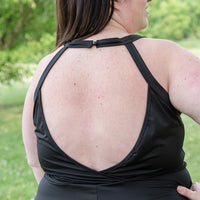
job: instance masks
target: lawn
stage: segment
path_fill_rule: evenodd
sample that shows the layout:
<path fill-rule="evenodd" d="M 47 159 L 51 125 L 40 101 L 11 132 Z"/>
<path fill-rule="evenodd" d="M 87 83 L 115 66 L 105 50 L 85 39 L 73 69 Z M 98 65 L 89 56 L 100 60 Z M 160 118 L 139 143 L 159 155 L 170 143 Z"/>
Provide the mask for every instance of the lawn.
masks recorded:
<path fill-rule="evenodd" d="M 16 84 L 12 86 L 0 86 L 0 149 L 1 154 L 0 165 L 0 171 L 1 169 L 0 177 L 0 200 L 30 200 L 33 198 L 36 191 L 36 183 L 34 180 L 31 169 L 27 166 L 25 151 L 23 145 L 21 131 L 21 121 L 23 104 L 26 91 L 28 86 L 23 84 Z"/>
<path fill-rule="evenodd" d="M 29 200 L 34 199 L 35 194 L 37 189 L 37 185 L 35 181 L 31 170 L 29 166 L 27 165 L 25 152 L 22 140 L 21 129 L 21 121 L 23 104 L 25 96 L 28 86 L 28 84 L 16 83 L 10 86 L 0 85 L 0 150 L 1 154 L 0 165 L 0 200 Z M 191 174 L 193 181 L 200 181 L 200 174 L 199 170 L 200 164 L 200 158 L 199 154 L 200 146 L 200 126 L 188 117 L 182 114 L 182 118 L 185 124 L 186 134 L 184 146 L 184 149 L 186 153 L 186 160 L 188 164 L 188 168 Z M 179 43 L 190 50 L 200 57 L 200 45 L 197 41 L 195 42 L 189 42 L 184 41 Z"/>

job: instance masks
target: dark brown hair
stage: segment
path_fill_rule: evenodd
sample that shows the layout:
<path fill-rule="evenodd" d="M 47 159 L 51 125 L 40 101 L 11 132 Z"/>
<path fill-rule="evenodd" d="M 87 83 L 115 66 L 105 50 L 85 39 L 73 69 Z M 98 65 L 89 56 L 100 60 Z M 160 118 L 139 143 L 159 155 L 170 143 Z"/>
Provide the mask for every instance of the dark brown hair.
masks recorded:
<path fill-rule="evenodd" d="M 104 28 L 109 22 L 112 16 L 114 8 L 114 0 L 56 0 L 57 23 L 57 35 L 56 46 L 59 47 L 65 43 L 72 40 L 77 39 L 84 39 L 99 32 L 104 29 Z M 109 8 L 111 4 L 111 9 Z"/>

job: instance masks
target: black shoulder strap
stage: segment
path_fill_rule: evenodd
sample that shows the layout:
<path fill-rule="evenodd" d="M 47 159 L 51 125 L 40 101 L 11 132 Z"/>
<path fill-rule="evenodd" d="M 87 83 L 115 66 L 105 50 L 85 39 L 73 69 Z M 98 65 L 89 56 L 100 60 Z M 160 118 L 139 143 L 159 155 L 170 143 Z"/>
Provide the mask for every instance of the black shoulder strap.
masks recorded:
<path fill-rule="evenodd" d="M 133 42 L 141 38 L 143 38 L 143 36 L 137 35 L 130 35 L 120 38 L 108 38 L 95 41 L 91 40 L 74 40 L 68 43 L 69 46 L 67 47 L 72 48 L 90 48 L 94 46 L 96 46 L 98 48 L 102 47 L 106 47 L 115 46 L 124 45 L 128 43 Z"/>
<path fill-rule="evenodd" d="M 139 70 L 146 81 L 151 88 L 159 95 L 165 100 L 169 103 L 169 96 L 167 92 L 158 82 L 154 77 L 150 71 L 149 70 L 147 66 L 142 58 L 140 54 L 133 43 L 131 42 L 126 44 L 125 45 L 133 59 Z"/>
<path fill-rule="evenodd" d="M 111 38 L 99 40 L 95 41 L 95 44 L 97 48 L 102 47 L 117 46 L 121 45 L 125 45 L 129 43 L 133 42 L 141 38 L 143 38 L 143 36 L 137 35 L 130 35 L 126 36 L 122 38 Z"/>
<path fill-rule="evenodd" d="M 156 87 L 165 95 L 166 95 L 162 88 L 157 82 L 151 74 L 133 43 L 135 41 L 141 38 L 143 38 L 143 36 L 137 35 L 129 35 L 122 38 L 109 38 L 95 41 L 89 40 L 82 40 L 84 41 L 78 40 L 74 40 L 65 44 L 63 48 L 60 49 L 47 66 L 42 75 L 39 81 L 35 91 L 34 97 L 34 101 L 35 101 L 38 93 L 41 88 L 44 81 L 49 72 L 53 66 L 59 58 L 64 52 L 67 48 L 92 48 L 90 47 L 95 46 L 98 48 L 103 47 L 116 46 L 121 45 L 125 45 L 130 53 L 132 57 L 142 74 L 147 82 L 154 87 Z"/>
<path fill-rule="evenodd" d="M 59 58 L 64 52 L 68 47 L 68 43 L 67 43 L 63 46 L 65 47 L 62 47 L 52 59 L 49 64 L 48 64 L 41 77 L 36 88 L 34 95 L 34 101 L 36 100 L 38 92 L 42 86 L 43 83 L 47 75 L 53 66 Z"/>
<path fill-rule="evenodd" d="M 133 42 L 143 37 L 139 35 L 129 35 L 122 38 L 111 38 L 103 39 L 95 41 L 91 40 L 74 40 L 65 44 L 64 43 L 64 47 L 60 49 L 47 66 L 42 75 L 39 81 L 34 94 L 34 101 L 36 100 L 38 93 L 41 88 L 44 81 L 49 72 L 53 66 L 59 58 L 64 52 L 67 48 L 92 48 L 90 47 L 95 46 L 98 48 L 103 47 L 116 46 L 121 45 L 125 45 Z"/>

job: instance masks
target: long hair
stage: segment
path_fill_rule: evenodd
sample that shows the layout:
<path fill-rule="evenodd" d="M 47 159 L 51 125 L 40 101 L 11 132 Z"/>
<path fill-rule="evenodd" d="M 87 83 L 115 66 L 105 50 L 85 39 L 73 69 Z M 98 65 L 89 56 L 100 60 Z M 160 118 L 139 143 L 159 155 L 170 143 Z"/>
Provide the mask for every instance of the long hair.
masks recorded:
<path fill-rule="evenodd" d="M 105 28 L 106 25 L 108 24 L 112 17 L 114 9 L 114 0 L 56 0 L 57 25 L 57 34 L 56 47 L 60 47 L 65 43 L 72 40 L 77 39 L 84 39 L 90 36 L 98 33 Z"/>

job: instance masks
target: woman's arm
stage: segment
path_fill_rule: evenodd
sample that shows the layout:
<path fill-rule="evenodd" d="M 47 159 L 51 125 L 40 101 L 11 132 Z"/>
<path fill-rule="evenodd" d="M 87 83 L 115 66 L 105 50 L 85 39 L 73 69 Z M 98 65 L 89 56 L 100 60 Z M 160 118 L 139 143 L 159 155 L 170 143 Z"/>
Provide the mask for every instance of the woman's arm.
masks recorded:
<path fill-rule="evenodd" d="M 33 123 L 33 117 L 34 97 L 34 93 L 37 85 L 42 74 L 46 67 L 53 57 L 62 47 L 60 47 L 55 51 L 48 55 L 43 58 L 39 63 L 36 71 L 25 98 L 23 113 L 22 120 L 22 132 L 25 149 L 29 166 L 32 168 L 34 175 L 38 183 L 40 182 L 44 174 L 44 172 L 41 167 L 38 159 L 37 146 L 37 142 L 35 132 L 35 127 Z"/>
<path fill-rule="evenodd" d="M 169 93 L 170 99 L 175 108 L 177 108 L 180 112 L 184 113 L 192 118 L 198 123 L 200 124 L 200 59 L 190 52 L 176 44 L 172 42 L 168 42 L 168 53 L 170 62 L 169 63 Z"/>
<path fill-rule="evenodd" d="M 22 121 L 22 131 L 23 139 L 25 147 L 28 163 L 29 165 L 32 169 L 37 182 L 39 183 L 42 178 L 44 174 L 44 173 L 41 167 L 38 159 L 37 148 L 36 137 L 34 132 L 35 128 L 34 124 L 33 123 L 33 104 L 34 106 L 33 97 L 33 88 L 34 88 L 32 83 L 28 90 L 25 100 L 23 112 Z"/>
<path fill-rule="evenodd" d="M 191 200 L 200 200 L 200 183 L 193 183 L 191 187 L 191 189 L 186 188 L 181 186 L 178 186 L 177 189 L 178 193 L 179 193 L 184 196 L 190 199 Z"/>
<path fill-rule="evenodd" d="M 200 124 L 200 59 L 196 56 L 190 52 L 173 42 L 166 40 L 159 40 L 162 48 L 159 48 L 159 51 L 165 53 L 163 54 L 167 56 L 164 61 L 168 67 L 168 84 L 169 94 L 170 100 L 174 107 L 181 112 L 187 115 Z M 177 192 L 191 200 L 200 200 L 200 183 L 193 183 L 191 189 L 181 186 L 177 186 Z"/>
<path fill-rule="evenodd" d="M 35 127 L 33 121 L 33 117 L 34 97 L 34 93 L 38 82 L 45 68 L 49 61 L 49 56 L 47 56 L 42 59 L 38 65 L 37 69 L 27 92 L 24 104 L 22 119 L 22 130 L 23 140 L 26 152 L 28 164 L 32 169 L 37 182 L 39 183 L 42 178 L 44 174 L 44 172 L 41 167 L 38 159 L 37 146 L 37 141 L 35 133 Z"/>
<path fill-rule="evenodd" d="M 176 44 L 172 42 L 168 42 L 167 46 L 170 63 L 169 72 L 169 93 L 170 99 L 175 108 L 189 116 L 198 123 L 200 124 L 200 59 L 190 52 Z M 177 192 L 191 200 L 200 200 L 200 183 L 193 183 L 190 189 L 182 186 L 177 186 Z"/>

